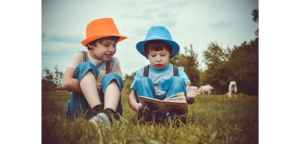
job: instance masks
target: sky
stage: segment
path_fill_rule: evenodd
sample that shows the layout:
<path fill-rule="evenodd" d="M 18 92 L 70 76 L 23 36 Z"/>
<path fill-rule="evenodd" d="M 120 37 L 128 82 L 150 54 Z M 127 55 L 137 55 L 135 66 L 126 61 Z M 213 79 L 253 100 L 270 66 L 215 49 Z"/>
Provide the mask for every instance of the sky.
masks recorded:
<path fill-rule="evenodd" d="M 150 63 L 146 58 L 139 54 L 135 47 L 137 43 L 144 40 L 147 32 L 152 26 L 165 26 L 170 32 L 173 40 L 179 44 L 180 48 L 180 52 L 184 52 L 185 47 L 190 48 L 191 44 L 196 53 L 198 53 L 198 61 L 202 63 L 203 57 L 203 53 L 211 42 L 216 42 L 223 48 L 237 46 L 246 41 L 248 42 L 256 37 L 254 33 L 258 27 L 258 23 L 253 21 L 252 11 L 258 8 L 258 0 L 231 0 L 227 1 L 219 0 L 167 0 L 163 1 L 159 0 L 144 1 L 132 0 L 113 0 L 109 1 L 101 0 L 71 1 L 51 0 L 42 0 L 42 68 L 46 67 L 53 71 L 56 64 L 59 70 L 65 72 L 71 61 L 72 57 L 76 51 L 86 50 L 86 47 L 81 45 L 81 41 L 86 38 L 85 32 L 87 24 L 93 20 L 101 18 L 112 18 L 114 21 L 121 35 L 129 37 L 117 44 L 117 51 L 114 56 L 119 59 L 123 75 L 130 74 L 140 68 Z M 205 64 L 200 66 L 205 68 Z"/>

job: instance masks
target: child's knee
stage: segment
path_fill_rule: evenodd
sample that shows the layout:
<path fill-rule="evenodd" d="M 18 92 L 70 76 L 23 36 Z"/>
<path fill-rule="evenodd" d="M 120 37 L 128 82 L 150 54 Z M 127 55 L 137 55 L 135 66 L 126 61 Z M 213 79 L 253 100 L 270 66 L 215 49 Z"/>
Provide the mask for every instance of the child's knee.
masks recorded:
<path fill-rule="evenodd" d="M 111 80 L 111 81 L 109 85 L 117 85 L 115 86 L 119 87 L 118 83 L 116 79 L 115 79 Z"/>
<path fill-rule="evenodd" d="M 93 75 L 94 76 L 93 70 L 91 69 L 89 69 L 86 73 L 86 75 Z"/>
<path fill-rule="evenodd" d="M 121 79 L 120 75 L 118 75 L 118 74 L 114 72 L 111 72 L 106 75 L 113 78 L 117 81 L 115 82 L 122 81 L 122 77 Z"/>
<path fill-rule="evenodd" d="M 184 90 L 186 88 L 186 84 L 183 78 L 182 78 L 175 76 L 171 78 L 170 79 L 166 85 L 165 88 L 167 90 L 171 88 L 174 89 L 180 89 Z"/>
<path fill-rule="evenodd" d="M 144 78 L 140 78 L 140 79 L 136 81 L 136 84 L 141 85 L 145 85 L 143 86 L 147 85 L 148 87 L 149 83 L 152 83 L 152 80 L 151 79 L 147 77 L 142 77 Z"/>
<path fill-rule="evenodd" d="M 88 62 L 83 62 L 81 63 L 76 67 L 74 77 L 81 80 L 89 71 L 92 72 L 95 77 L 95 79 L 96 79 L 98 75 L 98 71 L 97 69 L 92 63 Z"/>
<path fill-rule="evenodd" d="M 83 62 L 81 63 L 75 68 L 81 72 L 83 72 L 83 73 L 90 70 L 92 71 L 94 75 L 98 75 L 98 71 L 95 65 L 90 62 Z"/>
<path fill-rule="evenodd" d="M 118 88 L 119 86 L 120 91 L 122 90 L 123 86 L 122 78 L 117 74 L 113 72 L 109 73 L 103 76 L 102 80 L 101 81 L 101 85 L 105 87 L 101 87 L 104 89 L 106 89 L 107 86 L 111 84 L 117 84 Z"/>
<path fill-rule="evenodd" d="M 77 69 L 82 69 L 80 70 L 92 68 L 94 67 L 97 68 L 90 62 L 83 62 L 79 64 L 76 68 Z"/>
<path fill-rule="evenodd" d="M 173 83 L 184 83 L 184 79 L 176 76 L 172 76 L 174 77 L 171 77 L 170 81 Z"/>

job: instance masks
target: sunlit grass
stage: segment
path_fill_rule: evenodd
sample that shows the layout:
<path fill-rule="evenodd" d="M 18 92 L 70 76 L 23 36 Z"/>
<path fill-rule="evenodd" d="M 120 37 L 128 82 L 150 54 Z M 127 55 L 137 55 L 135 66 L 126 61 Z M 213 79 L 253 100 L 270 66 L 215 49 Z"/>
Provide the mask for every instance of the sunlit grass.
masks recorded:
<path fill-rule="evenodd" d="M 209 110 L 213 125 L 211 124 L 204 101 L 203 96 L 199 95 L 193 105 L 189 105 L 189 112 L 186 125 L 177 128 L 175 124 L 169 125 L 165 123 L 160 123 L 143 125 L 139 124 L 136 114 L 128 105 L 128 95 L 122 95 L 123 111 L 123 118 L 129 122 L 124 122 L 118 126 L 114 125 L 109 128 L 96 128 L 85 119 L 81 118 L 74 120 L 66 120 L 66 105 L 70 96 L 70 92 L 54 92 L 52 93 L 42 93 L 42 143 L 49 143 L 116 143 L 120 144 L 133 143 L 213 143 L 258 143 L 258 96 L 249 96 L 239 93 L 236 98 L 228 98 L 228 96 L 222 95 L 215 95 L 205 96 L 206 102 Z"/>

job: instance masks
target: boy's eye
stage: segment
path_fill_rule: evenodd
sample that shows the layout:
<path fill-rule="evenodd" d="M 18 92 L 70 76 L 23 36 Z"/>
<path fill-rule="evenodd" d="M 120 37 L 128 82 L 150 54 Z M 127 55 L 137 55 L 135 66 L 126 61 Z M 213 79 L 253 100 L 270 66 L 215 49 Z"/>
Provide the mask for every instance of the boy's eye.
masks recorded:
<path fill-rule="evenodd" d="M 157 55 L 151 55 L 151 57 L 155 57 Z"/>
<path fill-rule="evenodd" d="M 165 56 L 166 54 L 162 55 L 160 56 Z"/>

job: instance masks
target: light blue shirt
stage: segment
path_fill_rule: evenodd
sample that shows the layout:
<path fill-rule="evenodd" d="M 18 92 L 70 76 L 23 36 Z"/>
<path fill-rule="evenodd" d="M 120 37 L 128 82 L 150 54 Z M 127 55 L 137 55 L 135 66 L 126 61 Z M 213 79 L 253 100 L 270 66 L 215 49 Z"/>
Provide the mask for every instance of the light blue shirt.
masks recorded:
<path fill-rule="evenodd" d="M 173 76 L 174 76 L 173 71 L 173 65 L 169 63 L 167 67 L 165 69 L 161 70 L 154 70 L 150 65 L 149 70 L 149 74 L 148 79 L 149 77 L 152 81 L 153 82 L 155 91 L 157 96 L 164 96 L 166 91 L 165 87 L 169 79 Z M 131 87 L 132 89 L 136 81 L 143 77 L 144 69 L 144 67 L 136 71 L 136 75 L 135 76 Z M 183 78 L 185 82 L 190 81 L 186 74 L 185 75 L 184 68 L 182 67 L 178 67 L 178 77 Z M 190 83 L 191 85 L 191 82 Z"/>

